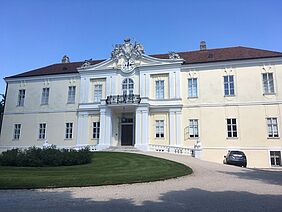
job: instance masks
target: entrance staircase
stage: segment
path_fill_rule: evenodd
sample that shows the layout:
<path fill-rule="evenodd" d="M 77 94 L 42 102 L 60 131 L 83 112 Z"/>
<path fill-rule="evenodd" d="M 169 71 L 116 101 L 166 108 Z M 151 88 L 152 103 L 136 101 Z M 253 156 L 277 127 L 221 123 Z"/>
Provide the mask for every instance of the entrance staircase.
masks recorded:
<path fill-rule="evenodd" d="M 102 151 L 117 152 L 139 152 L 141 151 L 132 146 L 112 146 Z"/>

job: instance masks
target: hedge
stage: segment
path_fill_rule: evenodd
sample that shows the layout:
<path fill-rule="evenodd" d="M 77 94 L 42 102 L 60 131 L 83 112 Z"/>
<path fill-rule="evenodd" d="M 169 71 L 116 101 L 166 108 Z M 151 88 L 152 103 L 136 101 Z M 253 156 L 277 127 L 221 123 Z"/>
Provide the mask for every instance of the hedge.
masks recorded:
<path fill-rule="evenodd" d="M 5 151 L 0 154 L 0 165 L 5 166 L 31 167 L 57 166 L 67 166 L 83 164 L 91 163 L 92 155 L 88 147 L 80 150 L 66 149 L 56 149 L 56 146 L 51 146 L 43 149 L 36 147 L 32 147 L 23 150 L 18 148 L 10 150 Z"/>

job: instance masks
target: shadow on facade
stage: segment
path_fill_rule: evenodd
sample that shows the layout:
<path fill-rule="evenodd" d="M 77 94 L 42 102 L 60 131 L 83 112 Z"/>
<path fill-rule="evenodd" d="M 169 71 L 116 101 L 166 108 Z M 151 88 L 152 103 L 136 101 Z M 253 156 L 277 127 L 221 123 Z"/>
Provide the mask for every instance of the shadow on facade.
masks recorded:
<path fill-rule="evenodd" d="M 138 211 L 194 211 L 200 212 L 205 211 L 272 211 L 282 211 L 282 195 L 260 195 L 247 192 L 224 191 L 222 192 L 212 192 L 194 188 L 193 188 L 181 191 L 175 191 L 162 194 L 161 195 L 158 201 L 145 201 L 140 205 L 136 205 L 132 199 L 110 199 L 106 201 L 97 201 L 93 198 L 76 198 L 72 196 L 71 192 L 67 191 L 60 192 L 39 190 L 9 191 L 0 191 L 0 203 L 1 211 L 83 211 L 122 211 L 120 212 L 131 211 L 135 212 Z M 93 188 L 93 192 L 95 192 L 95 188 Z"/>
<path fill-rule="evenodd" d="M 250 180 L 262 181 L 264 183 L 278 185 L 282 185 L 282 168 L 281 170 L 277 170 L 271 171 L 265 170 L 251 169 L 247 169 L 239 172 L 234 172 L 220 171 L 217 172 L 221 173 L 226 174 L 226 176 L 231 175 L 237 176 L 238 178 Z"/>

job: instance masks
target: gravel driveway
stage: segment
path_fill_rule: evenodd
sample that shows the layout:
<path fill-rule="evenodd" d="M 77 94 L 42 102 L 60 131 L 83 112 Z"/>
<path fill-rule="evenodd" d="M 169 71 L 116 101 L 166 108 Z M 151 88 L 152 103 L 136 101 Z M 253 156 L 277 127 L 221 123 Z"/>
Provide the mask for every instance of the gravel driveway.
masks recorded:
<path fill-rule="evenodd" d="M 129 211 L 186 211 L 242 211 L 282 211 L 282 169 L 267 170 L 249 169 L 212 163 L 198 160 L 187 156 L 159 153 L 145 153 L 154 156 L 161 157 L 187 164 L 195 171 L 192 175 L 170 180 L 148 183 L 143 183 L 128 185 L 107 186 L 76 188 L 50 189 L 24 190 L 0 190 L 0 211 L 96 211 L 120 211 L 124 212 Z"/>

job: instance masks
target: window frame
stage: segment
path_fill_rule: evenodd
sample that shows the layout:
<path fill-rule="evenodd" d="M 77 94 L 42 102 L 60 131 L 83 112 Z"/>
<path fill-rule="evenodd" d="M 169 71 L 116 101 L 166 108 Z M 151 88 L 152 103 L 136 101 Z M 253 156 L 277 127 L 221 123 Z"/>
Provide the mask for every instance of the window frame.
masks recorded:
<path fill-rule="evenodd" d="M 122 95 L 134 95 L 134 80 L 130 78 L 125 78 L 122 82 Z"/>
<path fill-rule="evenodd" d="M 158 139 L 164 139 L 165 137 L 165 123 L 163 119 L 159 119 L 161 120 L 155 120 L 155 138 Z"/>
<path fill-rule="evenodd" d="M 155 99 L 164 99 L 165 97 L 165 80 L 155 80 Z"/>
<path fill-rule="evenodd" d="M 100 121 L 96 121 L 92 122 L 92 139 L 98 140 L 100 137 Z"/>
<path fill-rule="evenodd" d="M 14 125 L 14 129 L 13 140 L 20 140 L 21 134 L 21 124 L 17 123 L 15 124 Z M 18 127 L 19 125 L 19 129 Z"/>
<path fill-rule="evenodd" d="M 26 89 L 20 89 L 18 92 L 18 97 L 17 106 L 19 107 L 23 107 L 25 102 L 26 93 Z"/>
<path fill-rule="evenodd" d="M 279 139 L 280 137 L 279 126 L 278 122 L 279 124 L 279 121 L 277 117 L 267 117 L 266 120 L 267 134 L 267 138 L 270 139 Z M 276 133 L 278 134 L 275 134 L 274 126 L 275 128 L 276 126 Z M 271 132 L 269 131 L 269 127 L 271 128 Z M 275 124 L 273 123 L 274 119 L 276 123 Z M 270 136 L 270 132 L 271 134 L 273 136 Z M 270 120 L 270 124 L 269 122 Z"/>
<path fill-rule="evenodd" d="M 48 105 L 49 103 L 50 89 L 49 87 L 45 87 L 42 89 L 41 100 L 41 105 Z"/>
<path fill-rule="evenodd" d="M 103 84 L 99 83 L 98 84 L 94 84 L 93 100 L 94 103 L 100 103 L 102 98 L 103 98 Z M 98 88 L 100 89 L 97 89 Z"/>
<path fill-rule="evenodd" d="M 47 123 L 45 122 L 41 122 L 43 123 L 39 123 L 38 134 L 39 132 L 38 136 L 38 140 L 46 140 L 47 138 Z M 44 132 L 44 137 L 41 136 L 41 132 L 42 134 L 41 129 L 41 125 L 45 125 Z"/>
<path fill-rule="evenodd" d="M 66 123 L 65 124 L 65 138 L 66 140 L 70 140 L 73 139 L 73 122 L 68 122 Z"/>
<path fill-rule="evenodd" d="M 269 72 L 265 73 L 262 73 L 262 77 L 263 89 L 263 95 L 274 95 L 275 93 L 275 91 L 274 76 L 273 72 Z M 273 79 L 270 79 L 270 75 L 271 77 Z M 267 77 L 264 77 L 265 76 Z"/>
<path fill-rule="evenodd" d="M 74 104 L 75 103 L 76 95 L 76 86 L 68 86 L 68 98 L 67 103 L 70 104 Z M 73 91 L 72 89 L 73 87 Z"/>
<path fill-rule="evenodd" d="M 238 137 L 238 122 L 237 120 L 239 119 L 235 118 L 226 118 L 226 123 L 227 135 L 227 139 L 237 139 Z M 233 127 L 235 126 L 236 128 L 236 129 L 235 131 Z M 228 122 L 228 120 L 230 120 L 230 125 Z M 231 136 L 229 136 L 229 131 L 231 134 Z M 235 124 L 233 122 L 235 119 Z M 229 130 L 229 126 L 230 126 L 230 129 L 232 130 Z"/>
<path fill-rule="evenodd" d="M 194 77 L 192 78 L 188 78 L 188 98 L 198 98 L 198 78 Z M 190 91 L 191 89 L 191 93 Z"/>
<path fill-rule="evenodd" d="M 235 79 L 234 75 L 225 75 L 224 77 L 223 75 L 224 87 L 224 96 L 235 96 Z M 226 87 L 227 85 L 227 89 Z"/>
<path fill-rule="evenodd" d="M 282 165 L 282 161 L 281 154 L 282 154 L 280 150 L 269 150 L 269 162 L 271 167 L 281 167 Z M 277 165 L 277 161 L 275 160 L 278 158 L 280 158 L 279 165 Z M 277 155 L 275 155 L 275 153 L 280 153 Z M 270 154 L 273 153 L 274 153 L 274 155 Z M 273 162 L 275 163 L 273 165 L 272 161 Z M 273 158 L 273 161 L 272 160 Z"/>
<path fill-rule="evenodd" d="M 199 132 L 199 120 L 197 119 L 189 119 L 188 131 L 188 135 L 189 139 L 198 139 L 200 137 Z M 191 133 L 191 128 L 193 132 L 193 134 L 191 134 Z M 191 124 L 192 122 L 192 126 Z"/>

